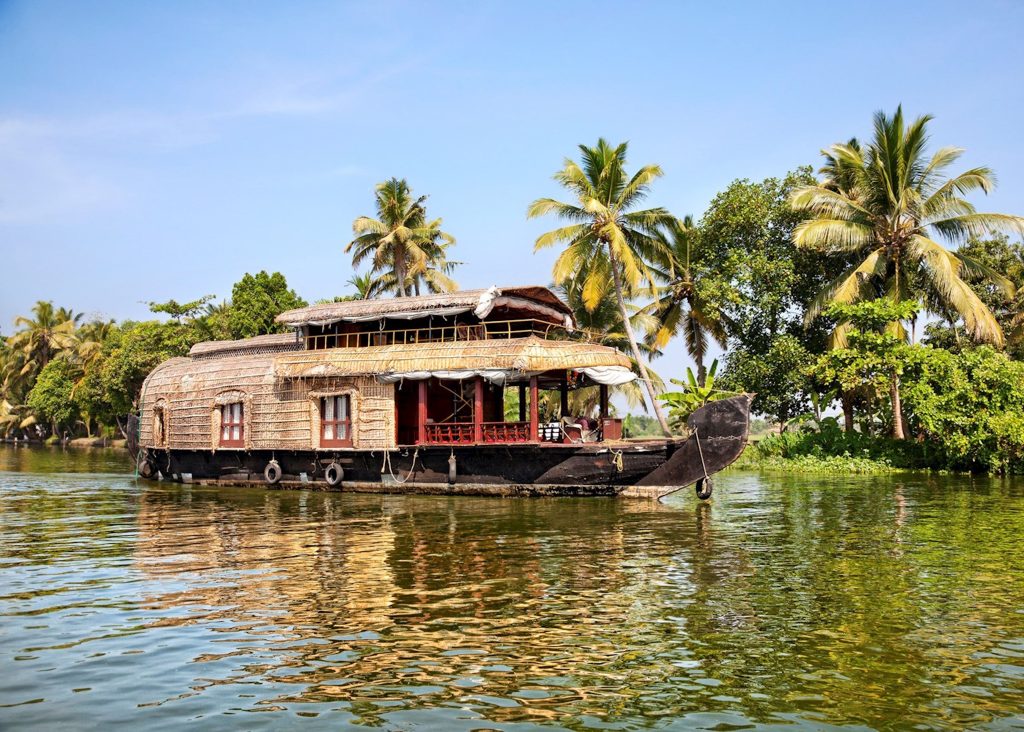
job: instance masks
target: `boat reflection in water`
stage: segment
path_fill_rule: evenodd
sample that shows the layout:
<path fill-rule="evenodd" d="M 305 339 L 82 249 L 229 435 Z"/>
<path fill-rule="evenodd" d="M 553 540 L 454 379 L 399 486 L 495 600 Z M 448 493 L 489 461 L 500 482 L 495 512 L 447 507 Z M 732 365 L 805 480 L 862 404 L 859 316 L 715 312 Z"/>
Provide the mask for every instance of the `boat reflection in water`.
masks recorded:
<path fill-rule="evenodd" d="M 340 702 L 363 721 L 389 711 L 383 700 L 418 706 L 484 704 L 490 719 L 543 719 L 567 714 L 610 714 L 625 697 L 677 677 L 688 651 L 656 652 L 679 629 L 671 609 L 682 610 L 696 584 L 730 571 L 719 554 L 712 566 L 697 556 L 711 556 L 713 537 L 707 506 L 680 511 L 655 503 L 592 499 L 507 500 L 423 497 L 351 496 L 326 493 L 280 493 L 200 488 L 178 492 L 149 490 L 140 496 L 137 566 L 148 576 L 183 588 L 147 599 L 150 609 L 168 611 L 167 624 L 200 624 L 214 630 L 194 660 L 212 667 L 192 689 L 196 695 L 215 685 L 238 685 L 254 695 L 253 708 L 275 708 L 295 702 Z M 223 652 L 215 635 L 225 634 Z M 677 556 L 666 564 L 666 551 Z"/>

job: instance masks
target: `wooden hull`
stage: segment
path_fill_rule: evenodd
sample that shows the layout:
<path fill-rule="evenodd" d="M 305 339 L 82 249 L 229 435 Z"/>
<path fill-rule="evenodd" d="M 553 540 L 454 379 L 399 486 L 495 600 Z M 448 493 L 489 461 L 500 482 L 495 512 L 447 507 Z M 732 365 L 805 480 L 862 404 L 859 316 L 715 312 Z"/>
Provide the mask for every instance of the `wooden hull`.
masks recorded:
<path fill-rule="evenodd" d="M 747 441 L 750 397 L 744 396 L 715 402 L 695 412 L 688 421 L 692 434 L 687 438 L 579 444 L 527 444 L 450 446 L 432 445 L 389 450 L 220 450 L 216 451 L 147 449 L 142 458 L 160 478 L 187 482 L 229 485 L 264 485 L 277 488 L 308 488 L 356 492 L 510 496 L 618 496 L 656 499 L 686 487 L 726 467 L 739 457 Z M 325 475 L 326 467 L 335 461 L 344 469 L 340 485 L 329 486 Z M 281 481 L 269 486 L 263 471 L 273 459 L 281 467 Z"/>

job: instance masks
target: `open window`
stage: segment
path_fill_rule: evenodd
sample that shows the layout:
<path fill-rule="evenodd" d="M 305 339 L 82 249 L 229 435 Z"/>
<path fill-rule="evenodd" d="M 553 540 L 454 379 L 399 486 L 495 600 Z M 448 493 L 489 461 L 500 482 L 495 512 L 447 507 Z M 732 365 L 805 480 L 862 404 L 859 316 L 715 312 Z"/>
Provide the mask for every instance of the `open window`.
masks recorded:
<path fill-rule="evenodd" d="M 221 405 L 220 447 L 244 447 L 244 409 L 242 401 Z"/>
<path fill-rule="evenodd" d="M 320 408 L 321 422 L 320 447 L 350 447 L 354 444 L 352 440 L 351 407 L 350 396 L 346 394 L 329 396 L 322 398 Z"/>

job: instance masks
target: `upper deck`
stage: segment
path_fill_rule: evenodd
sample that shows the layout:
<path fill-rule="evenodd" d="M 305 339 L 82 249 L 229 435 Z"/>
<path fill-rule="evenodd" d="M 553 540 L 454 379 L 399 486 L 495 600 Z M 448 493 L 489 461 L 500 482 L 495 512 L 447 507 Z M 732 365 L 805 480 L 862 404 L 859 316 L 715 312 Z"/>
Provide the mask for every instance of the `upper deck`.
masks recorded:
<path fill-rule="evenodd" d="M 277 317 L 277 322 L 295 328 L 303 350 L 369 347 L 536 337 L 559 340 L 574 340 L 584 336 L 576 331 L 571 309 L 547 288 L 536 286 L 479 289 L 423 296 L 323 303 L 285 312 Z"/>

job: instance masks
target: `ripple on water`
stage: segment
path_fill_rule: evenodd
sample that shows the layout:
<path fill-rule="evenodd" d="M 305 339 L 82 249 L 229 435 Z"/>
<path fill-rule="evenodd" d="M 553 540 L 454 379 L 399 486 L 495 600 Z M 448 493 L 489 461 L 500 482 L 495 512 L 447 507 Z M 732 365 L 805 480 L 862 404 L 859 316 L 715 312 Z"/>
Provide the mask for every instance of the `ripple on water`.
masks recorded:
<path fill-rule="evenodd" d="M 695 504 L 689 492 L 671 497 L 664 506 L 603 499 L 490 500 L 307 493 L 134 484 L 109 469 L 102 475 L 41 469 L 37 459 L 0 452 L 0 468 L 29 467 L 35 471 L 0 473 L 0 727 L 113 726 L 177 727 L 186 720 L 222 727 L 277 728 L 301 717 L 304 725 L 439 729 L 634 727 L 736 729 L 758 726 L 957 728 L 1024 725 L 1024 569 L 1016 557 L 1024 523 L 1024 490 L 1019 483 L 930 477 L 853 479 L 836 482 L 741 473 L 723 475 L 712 504 Z"/>

